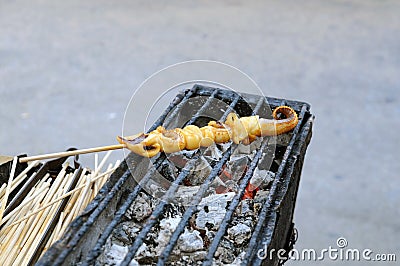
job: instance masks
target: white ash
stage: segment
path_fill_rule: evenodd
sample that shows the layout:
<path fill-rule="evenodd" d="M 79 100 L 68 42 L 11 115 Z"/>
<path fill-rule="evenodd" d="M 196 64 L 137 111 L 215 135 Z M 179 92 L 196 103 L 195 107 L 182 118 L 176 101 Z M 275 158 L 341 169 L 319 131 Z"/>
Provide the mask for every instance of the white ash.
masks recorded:
<path fill-rule="evenodd" d="M 171 182 L 165 182 L 165 178 L 160 174 L 161 173 L 155 172 L 153 176 L 144 186 L 145 191 L 146 191 L 152 195 L 156 198 L 160 198 L 164 195 L 167 190 L 170 183 Z"/>
<path fill-rule="evenodd" d="M 250 184 L 251 184 L 256 187 L 260 187 L 262 185 L 266 185 L 275 179 L 275 173 L 272 172 L 267 170 L 262 170 L 257 167 L 254 172 L 252 177 L 250 180 Z"/>
<path fill-rule="evenodd" d="M 176 195 L 174 199 L 174 204 L 181 204 L 186 206 L 192 201 L 194 196 L 198 191 L 200 187 L 201 186 L 180 186 L 177 191 L 175 195 Z"/>
<path fill-rule="evenodd" d="M 246 254 L 246 252 L 242 251 L 244 252 L 242 252 L 237 256 L 233 262 L 228 264 L 223 264 L 226 266 L 239 266 L 241 265 L 244 258 Z"/>
<path fill-rule="evenodd" d="M 188 253 L 181 252 L 178 257 L 174 255 L 170 256 L 171 260 L 173 261 L 170 265 L 178 266 L 197 265 L 201 265 L 203 260 L 207 257 L 207 252 L 203 250 L 199 250 L 201 251 L 197 251 Z"/>
<path fill-rule="evenodd" d="M 236 244 L 241 245 L 251 237 L 251 231 L 252 231 L 250 227 L 242 223 L 240 223 L 228 229 L 228 234 L 229 238 L 235 242 Z"/>
<path fill-rule="evenodd" d="M 186 252 L 192 252 L 197 251 L 203 249 L 204 243 L 199 231 L 195 230 L 194 229 L 191 233 L 189 230 L 185 229 L 185 231 L 180 237 L 178 241 L 178 246 L 181 251 Z"/>
<path fill-rule="evenodd" d="M 139 261 L 144 258 L 152 258 L 154 257 L 154 253 L 150 250 L 149 246 L 145 243 L 143 243 L 139 248 L 137 251 L 136 256 L 137 260 Z"/>
<path fill-rule="evenodd" d="M 217 230 L 221 222 L 225 215 L 226 211 L 226 207 L 229 201 L 231 201 L 235 194 L 234 192 L 231 192 L 223 194 L 216 194 L 203 198 L 199 205 L 197 207 L 199 211 L 196 220 L 196 226 L 202 229 L 206 229 L 208 225 Z"/>
<path fill-rule="evenodd" d="M 169 240 L 179 223 L 181 219 L 182 218 L 165 218 L 167 219 L 162 219 L 160 222 L 160 231 L 157 237 L 157 241 L 158 245 L 156 248 L 156 253 L 158 257 L 170 241 Z"/>
<path fill-rule="evenodd" d="M 100 264 L 107 266 L 111 266 L 120 265 L 124 258 L 128 252 L 128 247 L 126 246 L 119 245 L 115 243 L 112 243 L 109 238 L 107 242 L 106 241 L 105 251 L 103 255 L 104 256 L 99 259 L 103 259 L 102 260 Z M 133 259 L 129 265 L 131 266 L 135 266 L 139 265 L 137 261 Z"/>

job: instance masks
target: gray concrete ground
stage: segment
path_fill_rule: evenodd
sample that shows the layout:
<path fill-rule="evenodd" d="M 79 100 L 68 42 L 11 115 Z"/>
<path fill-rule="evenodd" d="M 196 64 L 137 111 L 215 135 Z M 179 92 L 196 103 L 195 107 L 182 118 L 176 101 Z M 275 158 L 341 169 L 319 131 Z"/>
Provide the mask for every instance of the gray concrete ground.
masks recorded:
<path fill-rule="evenodd" d="M 251 76 L 267 95 L 309 102 L 316 117 L 313 138 L 307 154 L 296 208 L 295 221 L 300 234 L 296 248 L 313 248 L 319 250 L 336 245 L 336 239 L 341 236 L 346 238 L 351 248 L 370 248 L 376 253 L 396 253 L 400 261 L 400 181 L 399 177 L 400 119 L 400 3 L 396 1 L 263 1 L 217 3 L 210 1 L 199 3 L 192 1 L 170 1 L 166 4 L 151 4 L 145 1 L 75 1 L 57 2 L 45 1 L 0 1 L 0 153 L 11 155 L 26 153 L 31 155 L 62 150 L 70 146 L 82 148 L 114 143 L 116 134 L 120 133 L 124 111 L 132 92 L 143 80 L 156 71 L 171 64 L 192 59 L 211 59 L 228 63 L 239 68 Z M 287 265 L 367 265 L 363 263 L 326 260 L 322 262 L 291 262 Z M 123 158 L 122 152 L 115 152 L 113 159 Z M 371 265 L 397 265 L 393 263 L 371 263 Z"/>

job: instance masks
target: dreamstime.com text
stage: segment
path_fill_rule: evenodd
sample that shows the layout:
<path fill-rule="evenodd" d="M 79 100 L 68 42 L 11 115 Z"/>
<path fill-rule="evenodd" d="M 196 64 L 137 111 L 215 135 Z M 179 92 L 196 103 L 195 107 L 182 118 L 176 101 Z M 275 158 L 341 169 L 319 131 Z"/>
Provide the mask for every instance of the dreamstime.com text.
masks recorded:
<path fill-rule="evenodd" d="M 280 260 L 289 260 L 287 259 L 298 261 L 321 261 L 325 260 L 340 261 L 360 261 L 383 262 L 396 262 L 396 254 L 382 253 L 376 253 L 370 249 L 363 249 L 347 248 L 348 244 L 347 240 L 343 237 L 339 237 L 336 242 L 337 247 L 330 246 L 326 248 L 319 251 L 314 249 L 305 249 L 301 250 L 293 249 L 288 252 L 284 249 L 278 249 L 280 250 L 272 249 L 268 251 L 266 246 L 262 249 L 258 250 L 257 256 L 261 259 L 272 259 L 276 257 Z"/>

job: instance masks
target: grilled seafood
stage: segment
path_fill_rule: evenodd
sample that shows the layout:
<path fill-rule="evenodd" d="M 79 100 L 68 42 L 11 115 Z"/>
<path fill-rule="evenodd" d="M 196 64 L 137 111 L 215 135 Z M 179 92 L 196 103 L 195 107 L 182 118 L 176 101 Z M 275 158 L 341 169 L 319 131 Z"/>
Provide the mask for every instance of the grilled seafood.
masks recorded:
<path fill-rule="evenodd" d="M 296 112 L 291 108 L 287 106 L 279 106 L 273 112 L 273 119 L 259 118 L 259 115 L 239 118 L 235 113 L 230 113 L 224 123 L 216 121 L 210 121 L 207 126 L 200 128 L 193 125 L 189 125 L 183 128 L 177 128 L 168 130 L 161 126 L 155 130 L 147 134 L 141 133 L 136 135 L 125 137 L 117 136 L 118 143 L 125 144 L 127 148 L 137 154 L 147 157 L 152 157 L 156 155 L 160 152 L 173 153 L 184 149 L 191 150 L 197 149 L 201 147 L 207 147 L 215 143 L 225 143 L 231 141 L 237 144 L 242 143 L 247 145 L 256 139 L 257 137 L 277 135 L 285 133 L 293 129 L 298 124 L 298 118 Z"/>

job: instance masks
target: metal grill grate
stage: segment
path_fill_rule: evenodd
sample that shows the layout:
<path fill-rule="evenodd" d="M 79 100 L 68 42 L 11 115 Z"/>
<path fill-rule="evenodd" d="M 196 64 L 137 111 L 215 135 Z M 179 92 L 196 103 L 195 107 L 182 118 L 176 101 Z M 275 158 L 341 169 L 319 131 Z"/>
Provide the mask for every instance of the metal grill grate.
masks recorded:
<path fill-rule="evenodd" d="M 57 265 L 80 262 L 84 265 L 94 265 L 96 260 L 101 254 L 108 238 L 123 218 L 128 209 L 143 190 L 143 185 L 146 184 L 167 159 L 165 155 L 161 154 L 152 161 L 153 166 L 141 179 L 136 185 L 132 180 L 130 169 L 138 168 L 144 159 L 134 154 L 130 154 L 93 201 L 82 215 L 74 221 L 62 240 L 52 247 L 38 263 L 40 265 Z M 258 265 L 263 262 L 256 255 L 258 250 L 266 244 L 270 244 L 274 240 L 273 235 L 275 226 L 279 224 L 276 214 L 283 202 L 290 183 L 294 167 L 300 163 L 300 171 L 307 143 L 311 134 L 312 117 L 309 112 L 309 105 L 304 103 L 268 98 L 268 102 L 273 108 L 279 105 L 286 104 L 294 108 L 299 114 L 299 123 L 293 131 L 272 185 L 269 196 L 263 204 L 246 251 L 246 255 L 242 261 L 243 265 Z M 246 95 L 246 99 L 234 92 L 196 85 L 191 89 L 179 94 L 171 103 L 160 117 L 148 131 L 154 130 L 161 124 L 168 125 L 178 116 L 186 102 L 193 97 L 200 96 L 208 97 L 207 101 L 202 105 L 186 124 L 195 124 L 212 104 L 214 99 L 220 100 L 226 103 L 227 107 L 219 120 L 224 121 L 229 113 L 234 110 L 241 116 L 246 116 L 260 114 L 260 110 L 265 109 L 265 98 L 253 95 Z M 232 220 L 233 215 L 241 200 L 255 170 L 264 154 L 272 158 L 275 154 L 267 148 L 273 137 L 264 137 L 260 146 L 242 178 L 239 183 L 238 190 L 230 203 L 223 219 L 207 251 L 207 256 L 203 261 L 203 265 L 212 265 L 215 254 Z M 167 263 L 174 248 L 179 238 L 213 180 L 220 174 L 224 166 L 238 146 L 232 143 L 224 152 L 221 159 L 215 163 L 209 175 L 204 181 L 183 214 L 182 218 L 158 259 L 157 265 L 163 265 Z M 201 154 L 199 149 L 192 158 L 188 161 L 145 223 L 131 246 L 121 265 L 129 265 L 149 232 L 159 222 L 162 215 L 182 182 L 189 174 Z M 115 209 L 123 187 L 133 187 L 132 191 L 124 197 L 119 208 Z M 292 206 L 287 210 L 290 214 L 286 223 L 291 223 L 294 205 L 292 201 Z M 294 184 L 295 196 L 297 191 L 298 179 Z"/>

